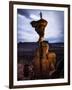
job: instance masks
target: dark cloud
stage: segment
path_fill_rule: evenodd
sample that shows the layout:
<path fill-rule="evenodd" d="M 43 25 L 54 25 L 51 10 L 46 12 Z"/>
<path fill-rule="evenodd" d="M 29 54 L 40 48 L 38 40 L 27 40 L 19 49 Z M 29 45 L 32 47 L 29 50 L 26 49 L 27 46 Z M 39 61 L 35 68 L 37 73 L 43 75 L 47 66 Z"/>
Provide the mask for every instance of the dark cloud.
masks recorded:
<path fill-rule="evenodd" d="M 22 15 L 26 17 L 27 18 L 31 18 L 29 16 L 29 12 L 25 9 L 19 9 L 18 8 L 17 13 Z"/>

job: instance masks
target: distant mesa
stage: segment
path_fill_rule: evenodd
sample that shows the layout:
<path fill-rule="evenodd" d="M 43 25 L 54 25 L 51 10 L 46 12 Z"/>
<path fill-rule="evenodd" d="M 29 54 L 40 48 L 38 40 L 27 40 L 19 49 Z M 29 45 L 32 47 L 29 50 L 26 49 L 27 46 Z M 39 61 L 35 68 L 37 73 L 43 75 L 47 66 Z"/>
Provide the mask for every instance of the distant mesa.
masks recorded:
<path fill-rule="evenodd" d="M 37 47 L 38 48 L 39 47 L 39 43 L 37 42 L 19 42 L 17 46 L 19 51 L 23 50 L 24 51 L 35 51 Z M 64 49 L 64 43 L 48 43 L 49 45 L 49 49 L 51 50 L 55 50 L 56 48 L 56 50 L 60 49 Z"/>

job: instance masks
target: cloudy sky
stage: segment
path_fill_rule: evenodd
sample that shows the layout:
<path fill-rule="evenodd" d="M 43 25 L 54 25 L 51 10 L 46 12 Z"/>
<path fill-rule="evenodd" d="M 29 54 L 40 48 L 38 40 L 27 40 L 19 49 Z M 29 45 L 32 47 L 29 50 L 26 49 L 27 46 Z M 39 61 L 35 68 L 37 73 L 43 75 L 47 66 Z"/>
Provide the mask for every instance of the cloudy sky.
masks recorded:
<path fill-rule="evenodd" d="M 40 10 L 26 9 L 18 9 L 17 12 L 17 42 L 34 42 L 38 41 L 39 36 L 38 35 L 35 31 L 35 29 L 31 26 L 30 22 L 34 20 L 35 20 L 35 21 L 40 19 L 40 14 L 39 16 L 40 12 L 42 12 L 42 15 L 43 19 L 47 20 L 48 24 L 45 29 L 44 41 L 45 40 L 46 40 L 51 43 L 62 42 L 64 42 L 64 12 L 62 11 L 46 10 Z"/>

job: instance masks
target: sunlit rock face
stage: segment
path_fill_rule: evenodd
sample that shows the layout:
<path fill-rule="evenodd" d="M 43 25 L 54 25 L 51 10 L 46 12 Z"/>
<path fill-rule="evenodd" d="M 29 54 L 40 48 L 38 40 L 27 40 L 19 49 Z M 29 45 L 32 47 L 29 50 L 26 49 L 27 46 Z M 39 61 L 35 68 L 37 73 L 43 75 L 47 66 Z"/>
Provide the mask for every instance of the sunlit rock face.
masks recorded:
<path fill-rule="evenodd" d="M 55 69 L 56 59 L 56 54 L 53 52 L 49 52 L 49 45 L 43 42 L 42 45 L 42 55 L 41 62 L 40 61 L 40 48 L 37 49 L 35 53 L 35 58 L 34 56 L 33 63 L 36 77 L 40 72 L 42 75 L 51 75 L 53 71 L 54 73 Z M 41 63 L 41 67 L 40 64 L 40 62 Z"/>
<path fill-rule="evenodd" d="M 39 36 L 39 41 L 38 39 L 39 42 L 43 41 L 45 28 L 46 27 L 48 22 L 42 18 L 42 14 L 40 12 L 40 17 L 41 19 L 37 21 L 32 21 L 31 24 L 33 28 L 34 26 L 35 30 Z"/>

